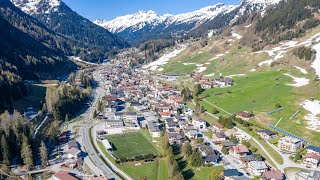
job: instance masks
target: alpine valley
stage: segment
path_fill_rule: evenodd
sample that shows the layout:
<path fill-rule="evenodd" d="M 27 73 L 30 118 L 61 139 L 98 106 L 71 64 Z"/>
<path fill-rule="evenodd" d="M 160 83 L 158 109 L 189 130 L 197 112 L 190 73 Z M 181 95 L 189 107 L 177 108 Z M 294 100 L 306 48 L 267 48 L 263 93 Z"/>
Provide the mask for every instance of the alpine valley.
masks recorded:
<path fill-rule="evenodd" d="M 223 0 L 219 3 L 187 10 L 188 6 L 178 2 L 189 3 L 193 7 L 201 0 L 174 0 L 164 6 L 164 14 L 158 14 L 158 0 L 119 0 L 115 1 L 61 0 L 0 0 L 0 179 L 105 180 L 223 180 L 258 180 L 320 180 L 320 0 L 234 0 L 232 5 L 229 0 Z M 148 10 L 145 1 L 155 9 Z M 179 6 L 174 12 L 168 8 Z M 115 13 L 119 17 L 107 19 Z M 95 18 L 102 17 L 109 20 Z"/>

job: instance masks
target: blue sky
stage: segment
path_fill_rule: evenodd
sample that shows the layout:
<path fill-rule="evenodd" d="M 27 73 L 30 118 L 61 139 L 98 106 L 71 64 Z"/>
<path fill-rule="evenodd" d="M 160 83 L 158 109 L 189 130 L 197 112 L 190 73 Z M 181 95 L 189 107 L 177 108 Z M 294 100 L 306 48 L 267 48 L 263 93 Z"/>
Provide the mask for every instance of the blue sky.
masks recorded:
<path fill-rule="evenodd" d="M 217 3 L 234 4 L 238 4 L 241 0 L 62 0 L 75 11 L 81 15 L 91 20 L 96 19 L 105 19 L 109 20 L 119 16 L 134 13 L 140 10 L 153 10 L 160 15 L 167 13 L 176 14 L 193 11 L 209 5 L 212 5 Z"/>

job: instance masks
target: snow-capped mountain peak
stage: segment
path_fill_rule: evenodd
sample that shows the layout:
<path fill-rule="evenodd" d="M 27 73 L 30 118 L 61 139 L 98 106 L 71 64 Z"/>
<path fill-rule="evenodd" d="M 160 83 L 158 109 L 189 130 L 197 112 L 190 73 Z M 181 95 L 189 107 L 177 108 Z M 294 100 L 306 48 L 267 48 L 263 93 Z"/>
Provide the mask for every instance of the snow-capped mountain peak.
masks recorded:
<path fill-rule="evenodd" d="M 153 11 L 152 10 L 146 11 L 141 10 L 136 13 L 132 14 L 126 14 L 128 15 L 118 17 L 113 20 L 109 21 L 101 20 L 95 20 L 94 23 L 98 25 L 102 26 L 106 28 L 112 32 L 120 32 L 124 30 L 129 27 L 131 27 L 134 29 L 140 29 L 147 25 L 148 24 L 152 24 L 156 25 L 162 22 L 166 19 L 164 19 L 159 16 Z M 168 14 L 167 17 L 171 17 Z"/>
<path fill-rule="evenodd" d="M 268 6 L 276 4 L 277 4 L 282 0 L 245 0 L 242 2 L 249 4 L 254 4 L 259 5 Z"/>
<path fill-rule="evenodd" d="M 23 11 L 28 14 L 37 14 L 42 13 L 41 10 L 41 9 L 45 8 L 46 10 L 46 12 L 44 13 L 48 14 L 51 12 L 59 11 L 58 10 L 59 5 L 60 7 L 61 1 L 62 0 L 11 0 L 13 3 Z"/>
<path fill-rule="evenodd" d="M 197 22 L 201 22 L 215 17 L 219 14 L 227 11 L 234 6 L 227 6 L 221 3 L 214 5 L 210 6 L 191 12 L 176 15 L 166 14 L 161 16 L 157 15 L 154 11 L 139 11 L 136 13 L 118 17 L 113 20 L 109 21 L 101 20 L 95 20 L 94 23 L 104 27 L 110 31 L 116 33 L 120 33 L 128 28 L 132 29 L 129 31 L 133 32 L 137 31 L 147 26 L 151 27 L 155 27 L 161 24 L 166 27 L 167 27 L 173 24 L 180 24 L 184 23 L 188 24 Z"/>
<path fill-rule="evenodd" d="M 205 7 L 195 11 L 187 13 L 179 14 L 175 16 L 170 19 L 171 22 L 182 23 L 189 23 L 197 21 L 197 22 L 201 22 L 207 20 L 212 19 L 218 15 L 222 13 L 224 13 L 231 9 L 234 6 L 228 6 L 222 3 L 218 3 L 218 4 L 210 6 Z"/>
<path fill-rule="evenodd" d="M 41 11 L 42 9 L 46 9 L 46 12 L 44 13 L 48 14 L 51 12 L 59 11 L 58 10 L 59 5 L 60 7 L 61 1 L 62 0 L 11 0 L 12 3 L 26 13 L 31 15 L 32 14 L 37 14 L 42 13 Z"/>

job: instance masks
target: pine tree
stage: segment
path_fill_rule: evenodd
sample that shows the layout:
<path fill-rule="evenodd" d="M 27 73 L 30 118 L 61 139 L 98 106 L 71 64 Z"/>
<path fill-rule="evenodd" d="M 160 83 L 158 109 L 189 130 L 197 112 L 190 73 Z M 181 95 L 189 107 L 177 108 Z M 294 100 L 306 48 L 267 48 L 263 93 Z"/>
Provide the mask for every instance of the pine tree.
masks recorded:
<path fill-rule="evenodd" d="M 97 116 L 97 113 L 96 108 L 93 113 L 93 118 L 94 120 Z"/>
<path fill-rule="evenodd" d="M 43 167 L 46 167 L 48 163 L 48 156 L 47 149 L 43 141 L 42 140 L 41 145 L 39 149 L 41 158 L 41 163 Z"/>
<path fill-rule="evenodd" d="M 190 158 L 190 162 L 193 167 L 199 167 L 203 165 L 203 161 L 202 156 L 199 151 L 195 150 L 194 150 Z"/>
<path fill-rule="evenodd" d="M 103 113 L 104 111 L 103 105 L 103 101 L 98 101 L 98 103 L 97 107 L 99 112 Z"/>
<path fill-rule="evenodd" d="M 6 139 L 4 135 L 2 135 L 1 140 L 1 149 L 3 160 L 3 164 L 6 164 L 8 167 L 10 164 L 10 150 Z"/>
<path fill-rule="evenodd" d="M 75 85 L 75 81 L 76 77 L 74 73 L 71 73 L 69 76 L 68 80 L 71 85 Z"/>
<path fill-rule="evenodd" d="M 26 168 L 29 169 L 33 166 L 33 161 L 32 150 L 29 144 L 28 139 L 24 134 L 22 137 L 21 154 L 21 156 L 25 165 L 26 165 Z"/>
<path fill-rule="evenodd" d="M 65 123 L 69 123 L 68 113 L 67 115 L 66 113 L 65 118 Z"/>
<path fill-rule="evenodd" d="M 169 143 L 169 139 L 167 133 L 165 133 L 161 140 L 162 147 L 164 151 L 164 154 L 167 155 L 169 154 L 170 144 Z"/>
<path fill-rule="evenodd" d="M 12 129 L 16 137 L 16 140 L 19 141 L 19 142 L 16 143 L 19 144 L 20 140 L 20 133 L 22 129 L 23 123 L 23 118 L 19 112 L 15 110 L 12 116 Z"/>
<path fill-rule="evenodd" d="M 183 144 L 182 148 L 182 152 L 185 158 L 189 158 L 192 153 L 192 148 L 189 142 L 187 142 Z"/>
<path fill-rule="evenodd" d="M 219 180 L 220 179 L 220 175 L 222 173 L 216 170 L 215 169 L 214 167 L 209 175 L 209 180 Z"/>
<path fill-rule="evenodd" d="M 4 132 L 7 138 L 8 137 L 9 137 L 10 130 L 11 128 L 11 124 L 10 115 L 8 111 L 5 111 L 2 115 L 1 113 L 0 119 L 1 123 L 1 127 Z"/>
<path fill-rule="evenodd" d="M 233 135 L 231 135 L 230 140 L 232 142 L 236 144 L 237 144 L 237 140 L 235 136 Z"/>
<path fill-rule="evenodd" d="M 222 146 L 222 148 L 221 152 L 225 155 L 229 154 L 229 152 L 225 146 Z"/>

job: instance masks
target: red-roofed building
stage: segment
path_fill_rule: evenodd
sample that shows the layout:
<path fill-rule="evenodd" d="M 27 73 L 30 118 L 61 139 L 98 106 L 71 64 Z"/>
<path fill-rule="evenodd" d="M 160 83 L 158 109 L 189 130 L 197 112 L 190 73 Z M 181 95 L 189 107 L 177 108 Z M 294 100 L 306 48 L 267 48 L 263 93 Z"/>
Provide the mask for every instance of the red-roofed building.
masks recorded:
<path fill-rule="evenodd" d="M 171 117 L 171 112 L 160 112 L 161 117 L 163 118 L 167 118 Z"/>
<path fill-rule="evenodd" d="M 306 167 L 318 168 L 317 167 L 319 166 L 320 162 L 320 156 L 314 153 L 310 153 L 305 155 L 305 160 L 304 158 L 303 164 L 307 166 Z"/>
<path fill-rule="evenodd" d="M 245 121 L 247 121 L 252 117 L 254 117 L 254 115 L 248 112 L 244 111 L 240 112 L 239 112 L 236 117 L 239 118 L 240 118 Z"/>
<path fill-rule="evenodd" d="M 68 171 L 64 171 L 63 170 L 59 171 L 54 174 L 53 175 L 53 179 L 56 180 L 78 180 L 77 178 L 71 175 L 70 175 Z"/>
<path fill-rule="evenodd" d="M 216 132 L 219 132 L 223 130 L 224 128 L 224 126 L 218 123 L 213 125 L 212 126 L 212 130 Z"/>
<path fill-rule="evenodd" d="M 267 171 L 262 174 L 261 179 L 264 180 L 284 180 L 285 178 L 284 174 L 279 170 L 270 170 L 272 171 Z"/>
<path fill-rule="evenodd" d="M 238 159 L 239 159 L 244 156 L 248 154 L 249 151 L 246 146 L 242 145 L 236 145 L 238 146 L 233 146 L 229 151 L 230 155 L 231 155 L 237 158 Z"/>

